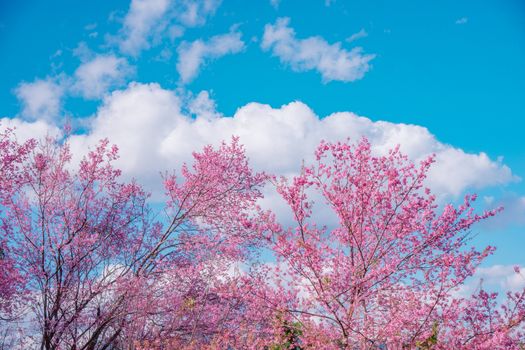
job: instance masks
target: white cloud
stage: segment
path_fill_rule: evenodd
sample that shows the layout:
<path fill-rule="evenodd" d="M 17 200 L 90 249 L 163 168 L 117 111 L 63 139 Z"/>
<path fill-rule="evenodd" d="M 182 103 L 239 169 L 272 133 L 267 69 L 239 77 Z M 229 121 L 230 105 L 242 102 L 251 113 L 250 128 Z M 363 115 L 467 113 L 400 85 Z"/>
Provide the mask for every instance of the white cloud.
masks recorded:
<path fill-rule="evenodd" d="M 182 82 L 187 83 L 197 76 L 201 66 L 212 59 L 216 59 L 224 55 L 237 53 L 243 50 L 245 46 L 241 38 L 241 33 L 237 32 L 232 32 L 227 34 L 219 35 L 211 37 L 208 41 L 197 40 L 192 42 L 183 42 L 178 48 L 179 58 L 177 64 L 177 68 Z"/>
<path fill-rule="evenodd" d="M 279 57 L 282 62 L 290 65 L 293 70 L 298 71 L 316 70 L 320 72 L 325 83 L 334 80 L 349 82 L 361 79 L 370 68 L 369 63 L 375 56 L 371 54 L 363 54 L 362 48 L 356 47 L 349 51 L 341 47 L 341 42 L 331 44 L 319 36 L 315 36 L 304 39 L 297 39 L 294 29 L 289 26 L 290 18 L 279 18 L 275 24 L 266 24 L 263 39 L 261 46 L 264 50 L 271 50 L 274 56 Z"/>
<path fill-rule="evenodd" d="M 132 0 L 130 6 L 129 10 L 124 19 L 122 28 L 117 39 L 121 52 L 134 56 L 138 55 L 143 49 L 147 49 L 161 42 L 165 33 L 171 40 L 181 36 L 184 29 L 178 25 L 174 25 L 173 22 L 177 22 L 185 27 L 192 27 L 204 25 L 208 17 L 214 14 L 221 2 L 220 0 Z"/>
<path fill-rule="evenodd" d="M 361 38 L 364 38 L 368 36 L 368 34 L 364 28 L 363 28 L 358 32 L 353 34 L 345 40 L 348 42 L 352 42 Z"/>
<path fill-rule="evenodd" d="M 466 24 L 468 22 L 468 18 L 466 17 L 462 17 L 458 19 L 455 22 L 455 24 Z"/>
<path fill-rule="evenodd" d="M 126 59 L 117 57 L 114 55 L 99 55 L 86 62 L 82 63 L 74 73 L 75 82 L 72 87 L 73 91 L 80 94 L 87 99 L 96 99 L 102 97 L 109 89 L 123 84 L 127 76 L 133 72 L 132 68 L 128 63 Z"/>
<path fill-rule="evenodd" d="M 38 79 L 31 83 L 25 82 L 22 83 L 16 88 L 15 93 L 17 97 L 22 103 L 22 117 L 33 120 L 40 119 L 49 121 L 58 117 L 61 109 L 61 99 L 64 93 L 64 89 L 61 83 L 50 78 L 45 79 Z"/>
<path fill-rule="evenodd" d="M 456 296 L 467 297 L 479 291 L 480 286 L 489 291 L 504 292 L 509 291 L 516 292 L 525 289 L 525 277 L 523 273 L 525 270 L 525 266 L 520 266 L 520 274 L 515 273 L 513 265 L 494 265 L 487 267 L 481 267 L 477 269 L 475 274 L 467 280 L 465 284 L 460 287 L 458 291 L 454 292 Z"/>
<path fill-rule="evenodd" d="M 201 91 L 197 96 L 188 103 L 188 108 L 191 114 L 192 114 L 197 118 L 208 120 L 212 120 L 221 117 L 221 114 L 216 111 L 216 105 L 215 101 L 211 99 L 207 91 Z"/>
<path fill-rule="evenodd" d="M 93 58 L 94 54 L 92 50 L 90 49 L 85 41 L 82 41 L 78 43 L 78 44 L 73 50 L 73 55 L 77 57 L 82 61 L 87 61 Z"/>
<path fill-rule="evenodd" d="M 122 52 L 133 55 L 137 55 L 142 49 L 149 48 L 152 35 L 159 29 L 158 27 L 169 8 L 170 0 L 131 0 L 130 8 L 124 20 L 122 31 L 123 38 L 119 45 Z"/>
<path fill-rule="evenodd" d="M 477 189 L 495 185 L 501 185 L 520 179 L 514 176 L 509 168 L 502 164 L 501 160 L 491 160 L 486 153 L 482 152 L 477 154 L 467 153 L 460 149 L 440 144 L 434 148 L 438 151 L 436 157 L 437 165 L 430 170 L 430 176 L 437 191 L 444 191 L 452 194 L 456 196 L 461 194 L 466 188 Z"/>
<path fill-rule="evenodd" d="M 202 92 L 184 108 L 184 100 L 173 91 L 162 89 L 159 85 L 132 83 L 128 88 L 106 96 L 103 104 L 92 119 L 89 134 L 74 136 L 72 140 L 75 152 L 81 152 L 101 138 L 107 137 L 119 146 L 121 153 L 119 165 L 127 175 L 138 178 L 150 188 L 158 187 L 159 172 L 177 168 L 185 161 L 190 161 L 192 151 L 200 149 L 205 144 L 217 144 L 223 140 L 229 140 L 232 135 L 238 135 L 245 146 L 252 165 L 255 169 L 277 174 L 289 175 L 297 172 L 303 159 L 307 162 L 313 161 L 313 152 L 321 139 L 332 141 L 350 139 L 355 141 L 364 135 L 369 139 L 376 153 L 383 153 L 397 144 L 401 144 L 401 150 L 412 159 L 419 160 L 434 152 L 438 157 L 430 173 L 429 184 L 439 195 L 447 197 L 460 195 L 467 189 L 487 187 L 506 183 L 514 180 L 511 170 L 501 162 L 492 160 L 484 153 L 473 154 L 440 142 L 424 127 L 413 125 L 376 121 L 347 112 L 335 113 L 321 118 L 302 102 L 293 102 L 278 108 L 258 103 L 250 103 L 238 109 L 232 117 L 221 117 L 214 109 L 214 103 L 206 92 Z M 194 116 L 185 115 L 182 109 L 188 109 Z"/>
<path fill-rule="evenodd" d="M 184 27 L 177 25 L 173 25 L 169 27 L 167 31 L 167 35 L 171 42 L 172 42 L 176 39 L 182 37 L 184 33 Z"/>
<path fill-rule="evenodd" d="M 176 2 L 176 11 L 178 19 L 182 24 L 188 27 L 192 27 L 204 25 L 207 17 L 213 15 L 220 4 L 223 0 L 198 0 L 196 1 L 186 0 Z"/>
<path fill-rule="evenodd" d="M 29 122 L 16 118 L 0 118 L 0 130 L 4 130 L 8 128 L 14 129 L 16 137 L 19 142 L 23 142 L 29 139 L 34 138 L 38 140 L 43 140 L 46 136 L 50 136 L 54 137 L 63 135 L 62 134 L 61 130 L 55 126 L 43 120 L 38 120 Z"/>
<path fill-rule="evenodd" d="M 110 141 L 119 147 L 121 156 L 117 164 L 128 177 L 137 177 L 149 184 L 160 182 L 160 171 L 174 168 L 167 158 L 162 158 L 158 149 L 160 142 L 166 138 L 173 129 L 177 128 L 183 118 L 181 114 L 181 100 L 176 94 L 170 91 L 161 89 L 157 84 L 141 84 L 133 83 L 125 90 L 115 91 L 105 97 L 103 104 L 91 121 L 89 135 L 76 135 L 71 138 L 71 144 L 73 152 L 77 157 L 89 147 L 95 145 L 99 139 L 108 137 Z"/>
<path fill-rule="evenodd" d="M 275 9 L 278 9 L 280 2 L 280 0 L 270 0 L 270 2 L 271 6 Z"/>
<path fill-rule="evenodd" d="M 517 291 L 521 289 L 525 288 L 525 278 L 521 274 L 517 274 L 514 270 L 514 266 L 506 265 L 496 265 L 486 268 L 479 268 L 478 272 L 478 276 L 483 278 L 484 282 L 498 284 L 503 290 L 510 291 Z M 520 266 L 520 270 L 524 270 L 524 266 Z"/>

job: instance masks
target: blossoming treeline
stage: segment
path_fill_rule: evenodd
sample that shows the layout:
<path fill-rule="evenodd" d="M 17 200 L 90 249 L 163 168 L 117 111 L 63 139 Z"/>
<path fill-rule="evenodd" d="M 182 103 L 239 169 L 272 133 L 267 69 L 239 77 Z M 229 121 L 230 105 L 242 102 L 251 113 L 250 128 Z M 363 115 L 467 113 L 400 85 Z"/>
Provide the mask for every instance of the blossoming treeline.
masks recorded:
<path fill-rule="evenodd" d="M 378 348 L 469 349 L 519 348 L 524 345 L 525 290 L 507 294 L 505 304 L 497 304 L 497 296 L 481 290 L 471 298 L 460 298 L 455 292 L 494 248 L 479 251 L 467 245 L 472 225 L 496 213 L 476 214 L 470 205 L 476 196 L 467 196 L 462 206 L 439 209 L 430 190 L 423 187 L 432 157 L 416 166 L 395 148 L 385 156 L 374 156 L 366 138 L 356 144 L 323 142 L 318 146 L 315 165 L 305 165 L 292 180 L 252 171 L 238 138 L 217 148 L 209 146 L 194 155 L 194 163 L 162 178 L 167 198 L 161 217 L 147 205 L 148 196 L 138 183 L 120 181 L 120 171 L 112 166 L 118 150 L 105 139 L 83 159 L 74 171 L 67 141 L 52 139 L 19 143 L 11 129 L 0 134 L 0 323 L 3 347 L 26 349 L 129 349 L 144 344 L 153 349 L 169 345 L 178 349 L 366 349 Z M 263 186 L 274 186 L 290 207 L 295 222 L 290 228 L 279 225 L 272 212 L 259 208 Z M 313 198 L 322 198 L 339 222 L 335 226 L 315 221 Z"/>

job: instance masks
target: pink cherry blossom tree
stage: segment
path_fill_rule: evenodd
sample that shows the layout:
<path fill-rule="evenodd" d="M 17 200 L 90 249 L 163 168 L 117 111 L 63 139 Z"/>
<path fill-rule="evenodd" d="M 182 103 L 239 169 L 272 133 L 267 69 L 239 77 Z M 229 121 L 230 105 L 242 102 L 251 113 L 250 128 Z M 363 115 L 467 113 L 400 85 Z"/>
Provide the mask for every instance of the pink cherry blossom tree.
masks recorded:
<path fill-rule="evenodd" d="M 0 225 L 5 225 L 5 218 L 2 208 L 13 192 L 23 185 L 26 180 L 25 174 L 22 168 L 24 162 L 35 145 L 34 139 L 21 144 L 16 140 L 12 129 L 5 129 L 0 135 Z M 17 307 L 17 301 L 23 292 L 24 281 L 16 266 L 15 256 L 12 253 L 9 243 L 9 237 L 3 229 L 0 233 L 0 322 L 13 318 Z"/>
<path fill-rule="evenodd" d="M 147 195 L 135 182 L 119 182 L 120 172 L 111 165 L 117 157 L 117 149 L 104 140 L 83 159 L 75 171 L 67 142 L 48 138 L 37 145 L 31 141 L 22 151 L 9 142 L 3 148 L 21 156 L 23 181 L 12 178 L 4 188 L 2 235 L 5 239 L 16 270 L 26 283 L 24 291 L 27 305 L 25 332 L 19 331 L 21 347 L 39 347 L 43 349 L 93 349 L 124 348 L 135 342 L 155 340 L 161 337 L 175 338 L 181 347 L 199 348 L 199 344 L 211 344 L 214 339 L 227 339 L 227 334 L 233 334 L 242 312 L 240 280 L 229 273 L 233 266 L 251 257 L 260 243 L 258 237 L 267 225 L 266 214 L 257 207 L 256 202 L 261 196 L 259 189 L 266 179 L 265 174 L 255 174 L 250 170 L 243 150 L 236 139 L 216 150 L 206 147 L 202 153 L 194 153 L 194 168 L 183 167 L 180 181 L 173 175 L 164 176 L 168 201 L 165 209 L 166 217 L 156 221 L 146 203 Z"/>
<path fill-rule="evenodd" d="M 416 166 L 395 148 L 384 156 L 375 156 L 366 139 L 355 145 L 347 143 L 321 143 L 316 153 L 316 164 L 303 167 L 300 175 L 288 181 L 252 171 L 238 139 L 193 154 L 193 163 L 162 177 L 167 198 L 161 210 L 148 206 L 148 194 L 134 181 L 123 182 L 120 171 L 112 165 L 118 156 L 117 148 L 104 139 L 75 166 L 67 141 L 51 138 L 19 144 L 10 129 L 0 135 L 0 311 L 7 347 L 23 349 L 335 349 L 403 348 L 468 349 L 518 348 L 524 343 L 525 291 L 509 292 L 503 305 L 496 296 L 481 289 L 473 298 L 457 297 L 457 290 L 494 248 L 478 251 L 468 246 L 472 225 L 495 214 L 495 210 L 477 215 L 471 205 L 476 196 L 467 196 L 461 206 L 439 206 L 424 182 L 432 157 Z M 290 228 L 281 228 L 271 212 L 260 209 L 261 189 L 268 182 L 273 182 L 293 213 L 295 224 Z M 313 198 L 321 198 L 337 219 L 335 224 L 319 222 Z M 276 260 L 264 263 L 260 253 L 272 254 Z"/>
<path fill-rule="evenodd" d="M 144 265 L 145 272 L 154 269 L 155 279 L 149 279 L 147 288 L 141 288 L 150 295 L 136 301 L 141 304 L 131 331 L 132 338 L 140 344 L 168 344 L 178 349 L 227 348 L 231 346 L 244 349 L 247 342 L 253 344 L 260 341 L 259 332 L 252 331 L 266 322 L 258 314 L 251 314 L 255 309 L 245 292 L 246 287 L 251 281 L 237 269 L 257 257 L 264 233 L 274 229 L 271 215 L 258 207 L 257 202 L 262 196 L 260 189 L 267 179 L 265 174 L 251 172 L 243 149 L 235 137 L 230 144 L 223 143 L 217 150 L 207 145 L 201 153 L 194 153 L 193 167 L 183 166 L 180 179 L 174 173 L 164 176 L 164 183 L 168 199 L 166 207 L 167 223 L 156 246 L 148 251 L 152 254 L 162 256 L 156 266 Z"/>
<path fill-rule="evenodd" d="M 262 295 L 263 304 L 284 314 L 289 325 L 293 324 L 302 335 L 294 346 L 329 349 L 402 348 L 493 348 L 523 343 L 523 322 L 525 315 L 524 293 L 509 294 L 510 304 L 499 313 L 495 313 L 494 297 L 482 292 L 472 300 L 457 298 L 454 294 L 486 256 L 493 251 L 493 247 L 478 251 L 468 246 L 472 225 L 496 213 L 492 211 L 477 215 L 471 205 L 476 196 L 466 196 L 462 205 L 455 207 L 450 204 L 440 208 L 430 190 L 423 186 L 427 172 L 433 161 L 432 156 L 416 166 L 395 148 L 383 156 L 375 156 L 368 141 L 364 138 L 356 146 L 349 143 L 321 143 L 316 152 L 316 164 L 303 167 L 300 175 L 288 181 L 284 178 L 278 181 L 278 190 L 291 208 L 296 226 L 275 233 L 269 241 L 277 262 L 264 273 L 278 281 L 274 296 Z M 322 199 L 337 218 L 337 224 L 328 227 L 314 219 L 316 207 L 311 199 L 314 195 Z M 493 336 L 498 340 L 486 343 Z"/>

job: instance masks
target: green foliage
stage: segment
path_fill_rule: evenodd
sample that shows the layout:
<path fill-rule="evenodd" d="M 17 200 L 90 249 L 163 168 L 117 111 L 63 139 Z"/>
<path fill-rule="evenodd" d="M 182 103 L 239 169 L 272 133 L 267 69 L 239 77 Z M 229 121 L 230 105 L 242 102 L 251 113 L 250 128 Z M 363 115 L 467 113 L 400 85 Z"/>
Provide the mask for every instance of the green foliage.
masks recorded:
<path fill-rule="evenodd" d="M 416 342 L 416 345 L 418 349 L 423 350 L 429 350 L 433 348 L 437 343 L 438 341 L 438 334 L 439 332 L 438 327 L 438 323 L 436 322 L 435 321 L 432 327 L 432 332 L 430 336 L 426 339 L 424 341 L 420 341 Z"/>
<path fill-rule="evenodd" d="M 298 344 L 300 344 L 300 338 L 303 334 L 301 322 L 291 322 L 287 320 L 283 319 L 282 313 L 277 316 L 277 322 L 281 324 L 281 334 L 280 338 L 278 342 L 267 347 L 267 350 L 302 350 L 302 347 Z"/>

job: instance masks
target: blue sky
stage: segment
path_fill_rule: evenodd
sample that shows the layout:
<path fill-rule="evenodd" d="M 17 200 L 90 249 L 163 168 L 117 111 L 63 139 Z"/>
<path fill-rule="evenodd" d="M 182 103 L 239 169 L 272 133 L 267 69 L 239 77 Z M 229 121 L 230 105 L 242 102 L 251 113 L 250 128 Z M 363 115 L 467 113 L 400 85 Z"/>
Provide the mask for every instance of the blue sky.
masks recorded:
<path fill-rule="evenodd" d="M 494 270 L 493 265 L 525 264 L 525 187 L 521 179 L 525 177 L 525 2 L 518 0 L 448 1 L 346 1 L 340 0 L 278 1 L 204 0 L 32 1 L 0 1 L 0 113 L 4 125 L 14 124 L 26 135 L 37 137 L 56 130 L 70 117 L 78 135 L 73 144 L 81 150 L 100 137 L 109 137 L 131 153 L 121 166 L 132 175 L 148 182 L 159 172 L 145 173 L 137 163 L 163 167 L 172 158 L 174 167 L 187 156 L 185 150 L 227 137 L 229 132 L 247 135 L 247 148 L 255 163 L 279 172 L 290 172 L 293 167 L 285 161 L 303 155 L 318 138 L 367 135 L 380 146 L 398 142 L 417 160 L 428 152 L 437 152 L 444 160 L 433 181 L 444 199 L 455 201 L 468 191 L 480 193 L 480 209 L 502 204 L 508 209 L 502 217 L 479 227 L 475 244 L 495 244 L 500 250 L 486 262 L 487 269 L 506 278 L 504 267 Z M 265 155 L 272 152 L 266 140 L 274 138 L 277 145 L 289 145 L 279 162 Z M 347 114 L 329 123 L 321 121 L 334 112 L 350 112 L 367 118 L 365 123 Z M 288 140 L 301 142 L 306 139 L 304 149 L 288 144 Z M 149 141 L 158 137 L 162 142 Z"/>

